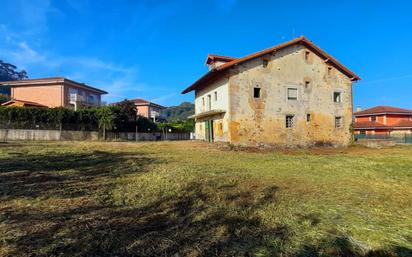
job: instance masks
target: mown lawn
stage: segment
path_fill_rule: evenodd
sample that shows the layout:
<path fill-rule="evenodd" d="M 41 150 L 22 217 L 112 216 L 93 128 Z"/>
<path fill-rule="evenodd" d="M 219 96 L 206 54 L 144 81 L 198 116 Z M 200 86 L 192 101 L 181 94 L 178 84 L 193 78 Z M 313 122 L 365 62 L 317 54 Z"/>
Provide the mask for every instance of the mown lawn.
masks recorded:
<path fill-rule="evenodd" d="M 54 143 L 0 143 L 0 256 L 247 256 L 412 256 L 412 147 L 398 147 L 383 149 L 369 149 L 358 147 L 342 149 L 279 151 L 237 151 L 204 143 L 188 142 L 161 142 L 151 143 L 58 142 Z"/>

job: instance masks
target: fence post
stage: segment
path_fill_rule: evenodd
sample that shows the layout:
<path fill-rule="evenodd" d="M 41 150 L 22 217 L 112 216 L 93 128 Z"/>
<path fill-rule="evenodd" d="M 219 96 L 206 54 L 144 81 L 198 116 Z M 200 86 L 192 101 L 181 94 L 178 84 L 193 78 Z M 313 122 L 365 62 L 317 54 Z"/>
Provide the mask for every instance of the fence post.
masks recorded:
<path fill-rule="evenodd" d="M 61 133 L 62 135 L 62 125 L 60 122 L 59 127 L 59 133 L 60 131 L 59 136 L 59 141 L 61 141 L 62 137 Z"/>
<path fill-rule="evenodd" d="M 136 124 L 135 131 L 135 141 L 138 141 L 138 127 Z"/>

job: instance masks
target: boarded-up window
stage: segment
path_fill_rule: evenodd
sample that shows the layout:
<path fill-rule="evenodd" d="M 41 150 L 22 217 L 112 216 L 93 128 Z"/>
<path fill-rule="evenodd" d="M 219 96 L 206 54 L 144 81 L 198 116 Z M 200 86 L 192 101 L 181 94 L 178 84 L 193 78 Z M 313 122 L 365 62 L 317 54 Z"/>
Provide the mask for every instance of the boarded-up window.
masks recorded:
<path fill-rule="evenodd" d="M 343 126 L 343 118 L 341 116 L 337 116 L 336 118 L 335 116 L 335 128 L 342 128 Z"/>
<path fill-rule="evenodd" d="M 288 100 L 297 100 L 298 96 L 298 89 L 296 88 L 288 88 L 287 90 L 287 94 Z"/>
<path fill-rule="evenodd" d="M 294 115 L 286 115 L 286 128 L 293 128 L 294 126 Z"/>
<path fill-rule="evenodd" d="M 336 103 L 340 103 L 342 102 L 342 98 L 341 94 L 342 96 L 341 92 L 334 92 L 333 97 L 333 101 Z"/>

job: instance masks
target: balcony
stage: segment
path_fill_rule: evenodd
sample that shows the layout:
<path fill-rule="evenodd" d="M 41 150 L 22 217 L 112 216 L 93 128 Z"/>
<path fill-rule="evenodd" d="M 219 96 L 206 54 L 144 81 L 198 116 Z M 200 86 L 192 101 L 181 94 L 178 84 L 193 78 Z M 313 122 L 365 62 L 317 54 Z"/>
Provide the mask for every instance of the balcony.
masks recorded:
<path fill-rule="evenodd" d="M 189 118 L 195 118 L 193 119 L 209 117 L 210 116 L 221 115 L 225 113 L 226 113 L 226 111 L 221 109 L 214 109 L 210 110 L 197 113 L 188 117 Z"/>
<path fill-rule="evenodd" d="M 70 94 L 68 98 L 68 99 L 71 104 L 75 104 L 77 105 L 81 104 L 82 105 L 95 106 L 99 105 L 99 104 L 98 100 L 94 97 L 90 97 L 90 95 L 87 99 L 85 96 L 78 94 Z"/>

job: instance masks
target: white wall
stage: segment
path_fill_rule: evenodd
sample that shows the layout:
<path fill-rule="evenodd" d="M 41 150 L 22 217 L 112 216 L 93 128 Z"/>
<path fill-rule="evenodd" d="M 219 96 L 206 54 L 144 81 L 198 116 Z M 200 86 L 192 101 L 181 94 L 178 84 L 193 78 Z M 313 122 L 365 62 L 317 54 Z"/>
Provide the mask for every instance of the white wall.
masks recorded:
<path fill-rule="evenodd" d="M 198 114 L 207 111 L 207 99 L 209 94 L 211 97 L 211 110 L 221 109 L 222 110 L 228 110 L 229 106 L 228 93 L 229 93 L 228 88 L 228 79 L 224 78 L 212 84 L 206 88 L 196 92 L 195 97 L 195 113 Z M 215 99 L 215 91 L 217 94 L 217 102 Z M 205 103 L 204 107 L 202 100 L 204 98 Z"/>

